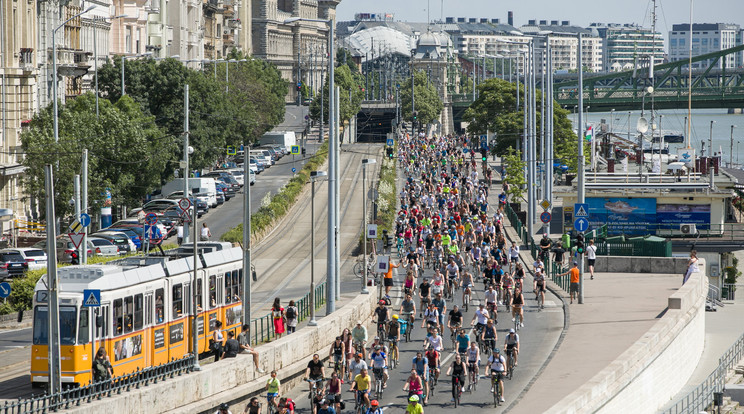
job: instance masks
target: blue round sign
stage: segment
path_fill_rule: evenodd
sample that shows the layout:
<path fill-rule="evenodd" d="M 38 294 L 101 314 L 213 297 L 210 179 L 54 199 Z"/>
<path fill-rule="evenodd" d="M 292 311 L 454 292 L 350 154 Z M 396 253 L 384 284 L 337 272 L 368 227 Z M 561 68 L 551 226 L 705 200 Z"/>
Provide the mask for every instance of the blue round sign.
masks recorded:
<path fill-rule="evenodd" d="M 91 221 L 91 219 L 89 215 L 85 213 L 81 213 L 80 216 L 79 220 L 81 224 L 83 227 L 87 227 L 90 225 Z"/>
<path fill-rule="evenodd" d="M 148 213 L 145 217 L 145 222 L 149 225 L 153 225 L 157 223 L 157 217 L 155 213 Z"/>
<path fill-rule="evenodd" d="M 585 232 L 588 228 L 589 227 L 589 223 L 587 219 L 586 218 L 580 217 L 581 218 L 576 218 L 574 224 L 574 228 L 579 232 Z"/>
<path fill-rule="evenodd" d="M 294 173 L 296 172 L 296 168 L 293 167 L 292 170 L 293 174 Z"/>
<path fill-rule="evenodd" d="M 11 285 L 7 282 L 4 282 L 0 283 L 0 298 L 6 298 L 10 295 L 11 291 Z"/>
<path fill-rule="evenodd" d="M 550 222 L 552 217 L 551 218 L 551 213 L 550 213 L 546 211 L 542 213 L 541 212 L 540 218 L 542 222 L 546 224 Z"/>

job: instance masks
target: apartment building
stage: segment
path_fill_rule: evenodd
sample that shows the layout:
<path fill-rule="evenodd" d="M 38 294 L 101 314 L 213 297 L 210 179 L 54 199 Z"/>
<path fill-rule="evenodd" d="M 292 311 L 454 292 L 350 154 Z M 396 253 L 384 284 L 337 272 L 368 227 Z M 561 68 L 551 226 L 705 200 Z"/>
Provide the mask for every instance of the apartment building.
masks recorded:
<path fill-rule="evenodd" d="M 520 31 L 528 36 L 547 37 L 550 43 L 553 66 L 556 70 L 566 70 L 570 71 L 578 69 L 578 34 L 582 33 L 582 61 L 584 69 L 590 72 L 601 72 L 603 68 L 603 42 L 596 32 L 580 27 L 571 25 L 569 21 L 529 20 L 527 25 L 520 27 Z"/>
<path fill-rule="evenodd" d="M 654 33 L 651 29 L 632 24 L 598 23 L 592 23 L 588 29 L 596 32 L 603 41 L 603 71 L 614 72 L 629 70 L 642 65 L 647 66 L 653 56 L 654 64 L 663 63 L 665 55 L 664 40 L 660 32 Z"/>
<path fill-rule="evenodd" d="M 695 22 L 692 26 L 692 41 L 690 46 L 690 24 L 674 24 L 669 34 L 669 61 L 688 60 L 690 55 L 690 49 L 692 49 L 692 57 L 726 49 L 742 44 L 742 29 L 738 24 L 718 23 L 711 24 L 707 23 L 699 24 Z M 717 62 L 716 67 L 720 69 L 724 67 L 734 68 L 740 65 L 742 53 L 734 55 L 729 55 L 724 59 Z M 694 62 L 693 69 L 701 69 L 707 67 L 712 61 Z"/>

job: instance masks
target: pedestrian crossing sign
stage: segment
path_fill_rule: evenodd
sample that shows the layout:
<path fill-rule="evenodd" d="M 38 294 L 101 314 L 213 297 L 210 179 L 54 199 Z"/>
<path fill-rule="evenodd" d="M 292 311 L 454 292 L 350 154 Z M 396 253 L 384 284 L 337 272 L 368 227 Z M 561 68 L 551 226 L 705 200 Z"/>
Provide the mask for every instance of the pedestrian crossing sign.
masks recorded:
<path fill-rule="evenodd" d="M 588 204 L 586 203 L 575 203 L 574 208 L 574 217 L 577 218 L 585 218 L 589 216 L 588 211 Z"/>
<path fill-rule="evenodd" d="M 83 294 L 84 301 L 82 307 L 100 307 L 101 300 L 100 297 L 100 289 L 85 289 Z"/>
<path fill-rule="evenodd" d="M 291 148 L 291 154 L 296 155 L 300 154 L 300 146 L 298 145 L 292 145 Z"/>

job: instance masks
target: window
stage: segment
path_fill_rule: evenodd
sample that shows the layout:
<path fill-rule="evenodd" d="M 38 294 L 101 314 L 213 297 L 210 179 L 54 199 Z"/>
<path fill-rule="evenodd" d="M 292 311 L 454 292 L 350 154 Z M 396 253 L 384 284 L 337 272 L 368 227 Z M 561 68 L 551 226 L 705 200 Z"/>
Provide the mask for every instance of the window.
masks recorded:
<path fill-rule="evenodd" d="M 124 299 L 124 332 L 129 333 L 133 331 L 133 315 L 134 311 L 133 306 L 133 297 L 129 296 Z"/>
<path fill-rule="evenodd" d="M 33 337 L 33 345 L 48 345 L 48 338 L 49 330 L 48 319 L 49 319 L 47 306 L 37 306 L 34 310 Z"/>
<path fill-rule="evenodd" d="M 203 310 L 202 303 L 203 301 L 202 296 L 203 292 L 202 285 L 202 280 L 203 279 L 199 278 L 196 281 L 196 285 L 194 290 L 195 292 L 195 300 L 197 308 L 197 312 L 201 312 Z"/>
<path fill-rule="evenodd" d="M 143 301 L 143 294 L 138 294 L 134 296 L 134 330 L 141 330 L 143 327 L 143 314 L 144 310 Z"/>
<path fill-rule="evenodd" d="M 155 294 L 156 297 L 155 302 L 155 307 L 156 323 L 164 323 L 164 304 L 163 300 L 164 296 L 164 289 L 156 289 Z"/>
<path fill-rule="evenodd" d="M 90 332 L 89 325 L 90 327 L 89 320 L 89 310 L 86 308 L 81 308 L 79 317 L 78 338 L 78 344 L 86 344 L 89 342 Z"/>
<path fill-rule="evenodd" d="M 124 322 L 123 317 L 123 299 L 116 299 L 113 303 L 113 331 L 115 336 L 120 336 L 123 332 L 123 326 Z"/>
<path fill-rule="evenodd" d="M 677 39 L 671 39 L 670 41 L 670 45 L 673 47 L 676 47 L 677 45 Z"/>
<path fill-rule="evenodd" d="M 152 310 L 153 304 L 153 297 L 152 292 L 148 292 L 145 297 L 144 314 L 144 324 L 148 326 L 153 325 L 153 314 Z"/>
<path fill-rule="evenodd" d="M 60 306 L 59 312 L 60 336 L 60 345 L 74 345 L 76 340 L 76 330 L 78 322 L 77 317 L 77 308 L 70 306 Z"/>
<path fill-rule="evenodd" d="M 173 315 L 173 319 L 177 318 L 183 315 L 183 303 L 182 286 L 181 284 L 173 286 L 172 291 Z"/>
<path fill-rule="evenodd" d="M 217 306 L 216 289 L 216 276 L 212 275 L 213 276 L 209 276 L 209 283 L 210 309 L 211 309 Z"/>
<path fill-rule="evenodd" d="M 132 27 L 130 26 L 126 26 L 125 47 L 126 54 L 127 53 L 132 53 Z"/>

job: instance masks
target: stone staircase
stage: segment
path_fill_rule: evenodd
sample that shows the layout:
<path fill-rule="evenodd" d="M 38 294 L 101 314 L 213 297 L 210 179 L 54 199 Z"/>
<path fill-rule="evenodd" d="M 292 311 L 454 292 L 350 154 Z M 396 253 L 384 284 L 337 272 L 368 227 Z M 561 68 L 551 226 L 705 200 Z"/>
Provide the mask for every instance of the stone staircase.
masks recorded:
<path fill-rule="evenodd" d="M 725 388 L 730 391 L 735 388 L 741 390 L 741 392 L 736 393 L 741 396 L 744 395 L 744 360 L 738 363 L 735 368 L 727 372 Z M 744 408 L 739 401 L 732 400 L 732 397 L 724 393 L 723 402 L 719 412 L 718 407 L 712 407 L 706 412 L 713 414 L 719 413 L 724 414 L 744 414 Z"/>

